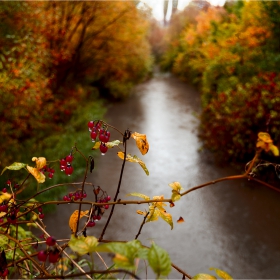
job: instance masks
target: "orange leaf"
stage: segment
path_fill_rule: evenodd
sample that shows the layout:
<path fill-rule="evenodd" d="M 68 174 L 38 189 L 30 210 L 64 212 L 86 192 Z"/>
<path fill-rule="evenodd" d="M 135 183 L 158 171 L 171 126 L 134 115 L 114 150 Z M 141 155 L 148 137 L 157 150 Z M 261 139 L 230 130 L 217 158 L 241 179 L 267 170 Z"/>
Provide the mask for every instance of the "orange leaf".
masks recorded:
<path fill-rule="evenodd" d="M 149 144 L 148 142 L 145 134 L 140 134 L 136 132 L 135 132 L 130 136 L 135 139 L 136 143 L 136 144 L 138 148 L 142 154 L 143 155 L 144 155 L 148 152 L 149 148 Z"/>
<path fill-rule="evenodd" d="M 177 221 L 177 223 L 183 223 L 184 221 L 184 220 L 181 216 Z"/>
<path fill-rule="evenodd" d="M 45 176 L 41 171 L 40 173 L 39 169 L 31 167 L 27 165 L 27 168 L 30 173 L 34 176 L 38 183 L 44 183 L 45 181 Z"/>
<path fill-rule="evenodd" d="M 78 217 L 79 211 L 77 210 L 75 210 L 70 217 L 69 222 L 69 226 L 73 234 L 74 233 L 75 233 L 77 226 Z M 81 218 L 86 215 L 89 211 L 87 210 L 85 211 L 81 211 L 80 214 L 80 218 Z"/>

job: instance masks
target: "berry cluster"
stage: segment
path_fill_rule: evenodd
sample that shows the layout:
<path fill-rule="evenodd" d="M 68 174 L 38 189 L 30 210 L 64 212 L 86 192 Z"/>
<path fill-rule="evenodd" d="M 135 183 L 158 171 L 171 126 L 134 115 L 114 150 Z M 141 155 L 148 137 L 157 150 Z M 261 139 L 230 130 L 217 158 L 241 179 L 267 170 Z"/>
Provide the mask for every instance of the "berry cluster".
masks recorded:
<path fill-rule="evenodd" d="M 88 124 L 88 128 L 90 132 L 90 136 L 92 140 L 92 142 L 95 142 L 98 136 L 100 142 L 101 142 L 100 146 L 100 150 L 103 156 L 107 151 L 108 149 L 106 143 L 109 142 L 110 136 L 110 132 L 108 131 L 106 126 L 103 126 L 102 128 L 102 124 L 99 120 L 95 123 L 94 121 L 89 121 Z"/>
<path fill-rule="evenodd" d="M 43 212 L 42 207 L 38 207 L 38 216 L 41 220 L 42 219 L 45 217 L 45 213 L 44 215 Z"/>
<path fill-rule="evenodd" d="M 47 259 L 47 257 L 50 263 L 54 263 L 58 262 L 58 261 L 60 257 L 60 253 L 58 249 L 56 248 L 51 248 L 53 249 L 46 250 L 42 250 L 38 252 L 37 256 L 38 260 L 42 262 L 46 262 Z M 53 237 L 51 236 L 46 239 L 46 244 L 51 247 L 55 246 L 56 242 L 56 239 Z"/>
<path fill-rule="evenodd" d="M 55 172 L 55 171 L 54 169 L 49 167 L 47 165 L 45 166 L 41 169 L 40 168 L 40 172 L 44 174 L 46 172 L 48 172 L 48 178 L 51 179 L 52 179 Z"/>
<path fill-rule="evenodd" d="M 6 183 L 7 185 L 7 186 L 11 188 L 12 186 L 14 190 L 14 191 L 18 190 L 20 186 L 18 183 L 14 183 L 13 187 L 12 184 L 12 182 L 9 178 L 9 181 L 8 179 Z M 6 193 L 7 192 L 7 188 L 5 186 L 2 190 L 3 193 Z"/>
<path fill-rule="evenodd" d="M 71 165 L 74 158 L 71 152 L 69 155 L 68 155 L 64 158 L 60 160 L 60 167 L 61 171 L 64 171 L 66 175 L 70 176 L 73 172 L 74 170 L 72 165 Z"/>
<path fill-rule="evenodd" d="M 75 191 L 77 192 L 70 192 L 67 196 L 66 194 L 63 198 L 64 201 L 76 201 L 80 199 L 86 198 L 87 196 L 86 192 L 85 191 L 83 192 L 80 190 Z"/>
<path fill-rule="evenodd" d="M 95 206 L 94 210 L 93 210 L 91 215 L 88 221 L 86 226 L 88 227 L 92 227 L 95 226 L 96 222 L 100 220 L 105 211 L 105 210 L 109 209 L 109 205 L 107 204 L 100 206 Z M 110 201 L 111 199 L 111 197 L 110 196 L 106 196 L 102 198 L 97 200 L 98 203 L 106 203 Z"/>

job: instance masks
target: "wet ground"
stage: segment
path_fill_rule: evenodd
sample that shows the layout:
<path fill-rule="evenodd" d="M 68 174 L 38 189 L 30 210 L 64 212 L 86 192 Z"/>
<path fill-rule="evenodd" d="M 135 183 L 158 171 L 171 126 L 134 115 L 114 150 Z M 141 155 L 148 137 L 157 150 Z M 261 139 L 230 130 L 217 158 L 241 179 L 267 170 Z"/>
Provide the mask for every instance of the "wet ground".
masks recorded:
<path fill-rule="evenodd" d="M 212 273 L 208 267 L 216 267 L 226 271 L 236 279 L 280 279 L 280 234 L 280 194 L 264 187 L 244 180 L 231 182 L 225 182 L 203 188 L 184 196 L 173 208 L 167 207 L 167 211 L 173 215 L 174 229 L 170 231 L 170 226 L 162 220 L 145 224 L 139 238 L 143 244 L 149 245 L 152 240 L 169 252 L 173 262 L 191 275 L 199 273 Z M 199 122 L 197 118 L 200 109 L 199 94 L 194 89 L 170 75 L 156 74 L 154 78 L 136 87 L 132 96 L 126 101 L 111 105 L 106 116 L 106 121 L 121 131 L 128 129 L 147 135 L 150 146 L 149 152 L 143 157 L 136 147 L 133 139 L 129 140 L 128 152 L 141 158 L 151 173 L 148 177 L 138 164 L 128 162 L 125 168 L 123 182 L 119 198 L 132 199 L 125 195 L 132 192 L 139 192 L 150 196 L 163 195 L 169 199 L 172 191 L 168 184 L 178 180 L 185 190 L 200 184 L 225 176 L 235 174 L 234 170 L 226 165 L 222 167 L 216 165 L 211 154 L 204 152 L 200 152 L 201 144 L 197 135 Z M 124 240 L 133 240 L 142 221 L 142 216 L 136 214 L 137 209 L 144 210 L 148 208 L 143 205 L 116 206 L 112 220 L 103 239 Z M 122 162 L 116 155 L 118 149 L 114 148 L 96 160 L 96 168 L 86 180 L 98 185 L 113 197 L 117 186 Z M 77 206 L 70 207 L 59 206 L 59 215 L 46 219 L 49 231 L 57 237 L 65 237 L 65 230 L 68 230 L 68 217 Z M 98 237 L 109 213 L 108 209 L 100 222 L 87 233 Z M 169 279 L 180 279 L 181 275 L 176 272 L 172 272 Z M 112 134 L 111 139 L 123 139 L 111 130 Z M 185 219 L 184 223 L 175 223 L 181 215 Z"/>

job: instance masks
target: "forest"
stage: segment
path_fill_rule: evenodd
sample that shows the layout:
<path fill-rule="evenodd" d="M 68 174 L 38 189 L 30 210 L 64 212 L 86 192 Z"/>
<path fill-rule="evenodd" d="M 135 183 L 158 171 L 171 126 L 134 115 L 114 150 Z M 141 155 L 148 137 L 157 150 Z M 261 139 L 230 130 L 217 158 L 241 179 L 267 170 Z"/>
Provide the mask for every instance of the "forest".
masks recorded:
<path fill-rule="evenodd" d="M 184 279 L 218 279 L 211 275 L 202 273 L 192 276 L 172 262 L 169 253 L 153 242 L 147 247 L 138 238 L 145 223 L 163 220 L 173 229 L 175 223 L 169 211 L 191 192 L 225 181 L 250 180 L 279 193 L 280 163 L 279 153 L 280 141 L 280 73 L 279 69 L 280 51 L 280 1 L 227 1 L 223 7 L 213 6 L 206 1 L 192 1 L 181 12 L 177 8 L 178 1 L 174 0 L 170 19 L 166 19 L 167 3 L 163 7 L 165 16 L 162 22 L 155 20 L 150 7 L 137 1 L 2 1 L 0 5 L 1 26 L 0 31 L 0 115 L 1 119 L 0 166 L 0 278 L 49 279 L 64 279 L 82 276 L 91 279 L 101 279 L 127 277 L 138 279 L 138 263 L 143 261 L 145 269 L 150 268 L 155 278 L 162 279 L 174 270 Z M 243 170 L 239 175 L 230 175 L 192 186 L 185 190 L 178 180 L 168 184 L 171 196 L 144 194 L 140 192 L 128 192 L 129 199 L 119 197 L 126 162 L 139 164 L 148 177 L 149 171 L 143 159 L 128 152 L 127 142 L 131 139 L 143 157 L 149 152 L 149 144 L 145 132 L 123 131 L 110 124 L 104 117 L 113 104 L 120 104 L 133 96 L 134 88 L 152 79 L 156 69 L 173 76 L 196 89 L 201 109 L 200 114 L 195 116 L 199 123 L 198 131 L 203 150 L 207 150 L 215 163 L 234 166 Z M 135 238 L 131 241 L 107 240 L 103 238 L 112 217 L 119 221 L 123 218 L 113 216 L 116 206 L 135 205 L 148 207 L 136 211 L 143 219 Z M 87 177 L 96 167 L 95 157 L 106 154 L 112 148 L 118 149 L 117 156 L 121 167 L 116 190 L 109 190 L 87 181 Z M 72 213 L 67 212 L 66 238 L 58 239 L 49 234 L 44 223 L 45 216 L 62 205 L 79 208 Z M 96 269 L 92 254 L 98 254 L 100 262 L 106 263 L 98 253 L 109 253 L 105 270 Z M 97 238 L 86 233 L 102 219 L 103 227 L 101 235 Z M 233 279 L 227 271 L 211 267 L 220 279 Z M 111 134 L 116 133 L 120 139 L 112 139 Z M 40 231 L 40 236 L 32 234 L 34 229 Z M 177 224 L 184 223 L 183 217 L 179 217 Z"/>

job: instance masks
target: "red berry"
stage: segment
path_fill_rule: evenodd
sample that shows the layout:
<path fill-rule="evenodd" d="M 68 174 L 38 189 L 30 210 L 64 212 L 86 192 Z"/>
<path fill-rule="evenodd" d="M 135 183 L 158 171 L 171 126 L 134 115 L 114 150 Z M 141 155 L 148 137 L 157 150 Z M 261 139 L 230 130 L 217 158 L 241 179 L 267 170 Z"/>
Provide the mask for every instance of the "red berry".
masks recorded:
<path fill-rule="evenodd" d="M 94 122 L 93 121 L 89 121 L 88 124 L 89 131 L 91 131 L 91 130 L 94 126 Z"/>
<path fill-rule="evenodd" d="M 49 254 L 49 261 L 50 263 L 54 263 L 58 262 L 60 255 L 58 250 L 53 250 L 55 251 L 50 251 Z"/>
<path fill-rule="evenodd" d="M 101 153 L 104 154 L 107 152 L 108 148 L 104 143 L 101 143 L 100 148 Z"/>
<path fill-rule="evenodd" d="M 70 155 L 66 156 L 66 161 L 67 163 L 71 163 L 73 161 L 74 157 L 73 158 L 72 154 L 68 154 Z"/>
<path fill-rule="evenodd" d="M 48 255 L 47 252 L 42 250 L 43 251 L 39 251 L 37 255 L 38 260 L 44 262 L 46 261 Z"/>
<path fill-rule="evenodd" d="M 7 267 L 4 271 L 4 273 L 3 271 L 1 276 L 3 277 L 3 278 L 7 276 L 9 272 Z"/>
<path fill-rule="evenodd" d="M 109 209 L 109 205 L 107 203 L 104 207 L 105 209 Z"/>
<path fill-rule="evenodd" d="M 68 164 L 66 168 L 65 169 L 65 174 L 69 176 L 73 173 L 73 166 L 72 168 L 71 164 Z"/>
<path fill-rule="evenodd" d="M 42 219 L 46 216 L 42 213 L 38 215 L 40 219 Z"/>
<path fill-rule="evenodd" d="M 7 188 L 3 188 L 2 191 L 4 193 L 8 192 L 7 191 Z"/>
<path fill-rule="evenodd" d="M 71 199 L 69 197 L 65 195 L 64 197 L 63 195 L 63 200 L 65 201 L 69 201 Z"/>
<path fill-rule="evenodd" d="M 109 196 L 108 195 L 106 199 L 107 201 L 107 202 L 111 200 L 111 197 Z"/>
<path fill-rule="evenodd" d="M 42 207 L 38 207 L 38 212 L 42 213 L 43 212 Z"/>
<path fill-rule="evenodd" d="M 96 140 L 97 134 L 96 130 L 94 129 L 92 130 L 90 135 L 93 142 Z"/>
<path fill-rule="evenodd" d="M 99 215 L 97 216 L 96 217 L 97 220 L 101 220 L 101 216 Z"/>
<path fill-rule="evenodd" d="M 54 174 L 55 173 L 49 173 L 48 176 L 49 179 L 52 179 Z"/>
<path fill-rule="evenodd" d="M 54 246 L 56 243 L 56 239 L 53 237 L 51 236 L 46 239 L 46 244 L 49 246 Z"/>
<path fill-rule="evenodd" d="M 87 227 L 91 227 L 95 226 L 95 222 L 94 221 L 90 221 L 87 223 Z"/>
<path fill-rule="evenodd" d="M 60 162 L 60 167 L 61 171 L 64 171 L 67 165 L 66 159 L 61 159 Z"/>
<path fill-rule="evenodd" d="M 11 180 L 7 180 L 6 184 L 9 186 L 11 185 Z"/>
<path fill-rule="evenodd" d="M 87 196 L 88 195 L 84 192 L 82 195 L 83 198 L 86 198 Z"/>
<path fill-rule="evenodd" d="M 5 205 L 1 205 L 0 208 L 0 212 L 7 212 L 8 208 L 8 206 L 4 204 Z"/>

